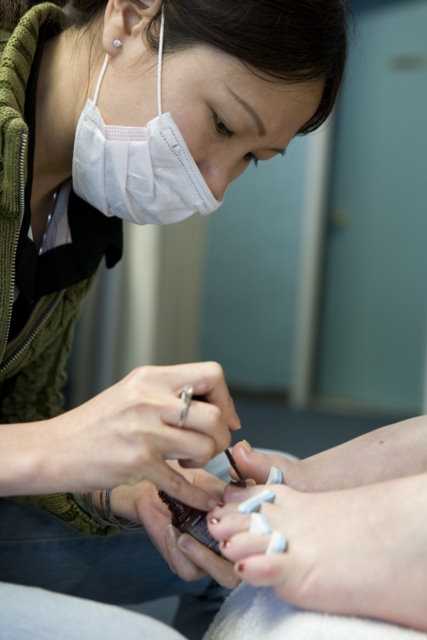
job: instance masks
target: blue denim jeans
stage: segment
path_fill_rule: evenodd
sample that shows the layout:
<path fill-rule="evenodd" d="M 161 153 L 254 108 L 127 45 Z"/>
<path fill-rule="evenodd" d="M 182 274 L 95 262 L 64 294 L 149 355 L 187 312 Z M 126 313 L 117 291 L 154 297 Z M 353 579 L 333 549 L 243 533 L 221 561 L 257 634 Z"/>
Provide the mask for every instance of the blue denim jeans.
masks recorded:
<path fill-rule="evenodd" d="M 200 639 L 228 592 L 209 577 L 195 582 L 185 582 L 171 572 L 168 566 L 143 529 L 123 531 L 116 535 L 106 538 L 81 534 L 71 529 L 48 514 L 29 507 L 19 505 L 8 499 L 0 499 L 0 582 L 37 587 L 59 593 L 116 605 L 133 605 L 171 596 L 180 596 L 179 605 L 172 625 L 189 639 Z M 225 457 L 213 463 L 211 471 L 222 477 L 227 476 L 228 465 Z M 0 599 L 0 619 L 2 603 Z"/>
<path fill-rule="evenodd" d="M 0 639 L 5 640 L 65 640 L 116 640 L 121 637 L 130 640 L 186 640 L 184 636 L 162 623 L 145 615 L 129 611 L 123 608 L 52 592 L 34 587 L 29 587 L 0 582 Z"/>
<path fill-rule="evenodd" d="M 6 499 L 0 499 L 0 582 L 39 587 L 64 594 L 116 605 L 131 605 L 176 595 L 181 596 L 173 627 L 178 629 L 188 638 L 200 639 L 228 592 L 208 577 L 195 582 L 185 582 L 172 573 L 144 530 L 123 531 L 116 535 L 106 538 L 81 534 L 69 528 L 46 513 L 22 506 Z"/>

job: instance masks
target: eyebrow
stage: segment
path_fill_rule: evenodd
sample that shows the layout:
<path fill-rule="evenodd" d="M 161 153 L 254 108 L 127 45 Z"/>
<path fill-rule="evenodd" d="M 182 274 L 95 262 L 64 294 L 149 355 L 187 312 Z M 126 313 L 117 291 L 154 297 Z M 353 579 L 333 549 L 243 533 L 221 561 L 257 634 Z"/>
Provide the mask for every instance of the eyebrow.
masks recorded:
<path fill-rule="evenodd" d="M 266 130 L 263 122 L 259 115 L 253 107 L 245 100 L 237 94 L 229 87 L 226 87 L 231 95 L 246 111 L 250 115 L 254 122 L 256 126 L 257 132 L 260 136 L 266 136 Z M 273 148 L 271 150 L 284 155 L 286 150 L 282 148 Z"/>

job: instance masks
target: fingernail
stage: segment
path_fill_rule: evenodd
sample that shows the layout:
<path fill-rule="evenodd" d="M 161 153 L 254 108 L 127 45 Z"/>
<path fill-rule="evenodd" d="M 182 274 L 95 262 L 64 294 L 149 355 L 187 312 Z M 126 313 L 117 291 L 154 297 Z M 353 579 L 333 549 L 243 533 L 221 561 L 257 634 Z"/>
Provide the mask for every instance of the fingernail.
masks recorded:
<path fill-rule="evenodd" d="M 209 523 L 214 525 L 219 523 L 220 522 L 219 518 L 213 517 L 209 519 Z"/>
<path fill-rule="evenodd" d="M 246 451 L 251 452 L 253 451 L 253 449 L 249 442 L 245 439 L 241 441 L 241 444 Z"/>
<path fill-rule="evenodd" d="M 194 545 L 194 541 L 192 537 L 190 535 L 186 534 L 182 534 L 178 539 L 178 546 L 182 549 L 186 551 L 190 551 L 192 550 Z"/>
<path fill-rule="evenodd" d="M 223 507 L 224 505 L 216 499 L 215 498 L 211 498 L 208 502 L 208 511 L 211 511 L 218 507 Z"/>
<path fill-rule="evenodd" d="M 244 563 L 239 563 L 238 565 L 237 563 L 236 570 L 238 572 L 243 572 L 245 567 Z"/>
<path fill-rule="evenodd" d="M 166 535 L 171 539 L 177 539 L 178 537 L 178 533 L 174 526 L 173 525 L 169 524 L 166 529 Z"/>
<path fill-rule="evenodd" d="M 234 412 L 235 418 L 234 423 L 233 430 L 240 430 L 241 428 L 241 424 L 240 419 L 237 413 L 234 401 L 232 397 L 230 395 L 230 401 L 232 405 Z"/>

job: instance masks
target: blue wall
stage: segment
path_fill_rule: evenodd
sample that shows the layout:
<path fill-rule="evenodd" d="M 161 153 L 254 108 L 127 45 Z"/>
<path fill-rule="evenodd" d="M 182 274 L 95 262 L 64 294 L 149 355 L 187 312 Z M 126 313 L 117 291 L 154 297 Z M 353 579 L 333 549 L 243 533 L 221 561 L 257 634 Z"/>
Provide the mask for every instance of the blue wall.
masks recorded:
<path fill-rule="evenodd" d="M 299 268 L 301 223 L 306 164 L 307 143 L 305 138 L 298 138 L 291 145 L 285 158 L 279 158 L 250 169 L 229 188 L 226 201 L 220 210 L 207 219 L 207 240 L 200 354 L 203 359 L 215 359 L 223 363 L 229 384 L 240 387 L 286 391 L 290 388 L 295 328 L 295 309 Z M 353 0 L 352 7 L 356 24 L 355 36 L 357 44 L 357 14 L 382 6 L 404 2 L 404 0 Z"/>
<path fill-rule="evenodd" d="M 306 159 L 306 138 L 296 138 L 288 148 L 286 155 L 251 167 L 229 187 L 225 201 L 220 210 L 207 219 L 207 237 L 201 345 L 201 358 L 218 360 L 224 366 L 228 381 L 232 386 L 286 391 L 289 387 L 296 298 L 297 277 L 300 248 L 301 217 Z"/>

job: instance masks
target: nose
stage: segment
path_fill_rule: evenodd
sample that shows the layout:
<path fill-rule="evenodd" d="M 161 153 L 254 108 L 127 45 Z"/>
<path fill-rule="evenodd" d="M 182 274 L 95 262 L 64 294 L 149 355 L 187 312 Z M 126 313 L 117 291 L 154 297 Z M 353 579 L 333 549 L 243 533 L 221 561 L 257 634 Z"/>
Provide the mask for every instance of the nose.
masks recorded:
<path fill-rule="evenodd" d="M 222 163 L 210 164 L 202 162 L 197 165 L 216 200 L 222 201 L 225 195 L 226 190 L 230 183 L 240 175 L 243 171 L 238 171 L 229 164 L 227 163 Z"/>
<path fill-rule="evenodd" d="M 206 171 L 203 167 L 199 167 L 204 178 L 211 192 L 217 201 L 221 201 L 223 200 L 226 190 L 230 181 L 228 177 L 219 172 L 215 172 L 215 176 L 211 171 Z"/>

